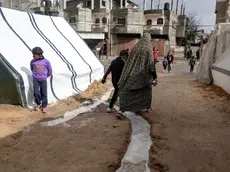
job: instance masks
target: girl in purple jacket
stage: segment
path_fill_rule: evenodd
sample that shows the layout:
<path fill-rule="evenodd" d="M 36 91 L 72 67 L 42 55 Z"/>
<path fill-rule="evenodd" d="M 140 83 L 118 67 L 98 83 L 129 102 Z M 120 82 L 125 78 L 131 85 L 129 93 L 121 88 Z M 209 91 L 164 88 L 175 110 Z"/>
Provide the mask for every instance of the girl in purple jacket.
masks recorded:
<path fill-rule="evenodd" d="M 47 78 L 51 76 L 52 74 L 52 68 L 50 62 L 46 59 L 45 59 L 43 55 L 43 51 L 40 47 L 36 47 L 32 49 L 33 59 L 30 64 L 31 72 L 32 70 L 33 84 L 34 91 L 35 103 L 38 105 L 33 109 L 37 112 L 40 108 L 42 112 L 42 113 L 46 113 L 45 107 L 46 108 L 48 104 L 47 91 Z"/>

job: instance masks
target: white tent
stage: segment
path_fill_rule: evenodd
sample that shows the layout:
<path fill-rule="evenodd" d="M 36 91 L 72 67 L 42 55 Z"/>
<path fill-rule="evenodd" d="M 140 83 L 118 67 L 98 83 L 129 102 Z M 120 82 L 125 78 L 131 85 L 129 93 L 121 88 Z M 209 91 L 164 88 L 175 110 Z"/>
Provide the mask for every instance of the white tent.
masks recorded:
<path fill-rule="evenodd" d="M 1 35 L 0 40 L 0 69 L 6 73 L 5 75 L 0 75 L 1 82 L 0 91 L 0 102 L 3 103 L 20 104 L 24 106 L 33 106 L 33 101 L 32 78 L 30 68 L 30 62 L 32 59 L 31 49 L 37 46 L 41 47 L 43 49 L 45 58 L 49 60 L 53 69 L 53 75 L 48 82 L 48 99 L 49 103 L 53 103 L 60 99 L 62 99 L 85 90 L 94 80 L 99 80 L 103 76 L 104 70 L 103 66 L 81 38 L 63 18 L 32 14 L 8 9 L 0 8 L 0 31 Z M 3 77 L 8 74 L 9 77 Z M 7 92 L 6 86 L 9 88 Z"/>
<path fill-rule="evenodd" d="M 213 82 L 214 84 L 219 86 L 223 88 L 224 90 L 230 94 L 230 48 L 228 48 L 223 54 L 212 66 L 212 70 Z"/>
<path fill-rule="evenodd" d="M 209 84 L 213 84 L 217 85 L 221 87 L 229 93 L 230 93 L 230 31 L 229 33 L 230 28 L 230 24 L 228 23 L 221 23 L 217 25 L 216 25 L 215 29 L 212 34 L 207 44 L 206 45 L 198 66 L 197 71 L 197 79 L 202 83 Z"/>

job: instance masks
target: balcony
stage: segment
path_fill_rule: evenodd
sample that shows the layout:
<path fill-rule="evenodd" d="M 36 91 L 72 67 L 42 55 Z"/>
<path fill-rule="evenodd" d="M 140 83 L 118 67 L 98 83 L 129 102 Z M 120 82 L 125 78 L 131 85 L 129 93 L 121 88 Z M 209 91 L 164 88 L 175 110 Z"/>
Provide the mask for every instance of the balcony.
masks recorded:
<path fill-rule="evenodd" d="M 123 24 L 115 24 L 112 28 L 111 32 L 114 33 L 127 33 L 128 32 L 128 28 L 127 25 Z"/>
<path fill-rule="evenodd" d="M 154 35 L 163 35 L 164 34 L 164 30 L 162 25 L 158 26 L 149 25 L 145 26 L 144 27 L 144 31 L 146 31 Z"/>
<path fill-rule="evenodd" d="M 98 23 L 94 23 L 96 24 L 92 24 L 91 28 L 92 32 L 101 33 L 107 33 L 108 31 L 108 24 Z"/>
<path fill-rule="evenodd" d="M 134 34 L 142 34 L 143 32 L 143 13 L 138 11 L 137 9 L 118 9 L 112 11 L 112 28 L 111 32 L 114 33 L 123 34 L 127 33 Z"/>

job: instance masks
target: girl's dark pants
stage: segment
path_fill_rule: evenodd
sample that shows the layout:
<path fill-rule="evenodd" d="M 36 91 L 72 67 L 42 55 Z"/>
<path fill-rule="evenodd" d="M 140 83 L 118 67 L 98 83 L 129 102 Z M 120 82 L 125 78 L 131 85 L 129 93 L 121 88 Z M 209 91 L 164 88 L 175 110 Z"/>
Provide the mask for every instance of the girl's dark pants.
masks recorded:
<path fill-rule="evenodd" d="M 167 69 L 167 64 L 163 64 L 164 71 L 165 70 Z"/>
<path fill-rule="evenodd" d="M 172 71 L 171 70 L 171 63 L 169 63 L 168 66 L 168 72 Z"/>
<path fill-rule="evenodd" d="M 190 65 L 190 72 L 193 72 L 194 70 L 194 65 Z"/>
<path fill-rule="evenodd" d="M 41 105 L 41 108 L 46 108 L 48 104 L 47 93 L 47 81 L 45 80 L 39 80 L 33 79 L 33 83 L 34 91 L 35 102 L 37 105 Z"/>

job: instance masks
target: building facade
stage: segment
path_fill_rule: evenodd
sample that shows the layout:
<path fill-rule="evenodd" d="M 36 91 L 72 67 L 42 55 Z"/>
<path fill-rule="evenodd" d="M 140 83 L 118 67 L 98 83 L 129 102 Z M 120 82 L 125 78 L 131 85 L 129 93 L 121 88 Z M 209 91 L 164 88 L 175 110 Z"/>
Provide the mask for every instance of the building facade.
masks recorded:
<path fill-rule="evenodd" d="M 216 0 L 216 8 L 215 12 L 216 16 L 216 24 L 221 23 L 226 23 L 230 22 L 230 1 L 228 0 Z"/>
<path fill-rule="evenodd" d="M 63 9 L 65 9 L 66 0 L 44 0 L 0 0 L 0 7 L 9 8 L 15 10 L 23 11 L 28 12 L 36 13 L 41 14 L 48 14 L 54 16 L 59 16 L 64 17 Z"/>
<path fill-rule="evenodd" d="M 123 49 L 131 49 L 140 38 L 144 32 L 149 32 L 153 38 L 152 41 L 153 46 L 160 50 L 161 57 L 167 53 L 171 46 L 175 46 L 179 40 L 181 40 L 185 37 L 186 15 L 177 15 L 169 9 L 169 3 L 166 4 L 164 9 L 156 9 L 146 10 L 146 0 L 143 1 L 144 10 L 139 9 L 138 5 L 128 0 L 87 0 L 83 1 L 79 0 L 71 0 L 67 2 L 65 13 L 65 18 L 87 43 L 91 49 L 99 49 L 101 46 L 106 45 L 106 51 L 109 55 L 114 56 L 118 54 Z M 178 23 L 181 24 L 179 28 L 177 27 Z"/>

